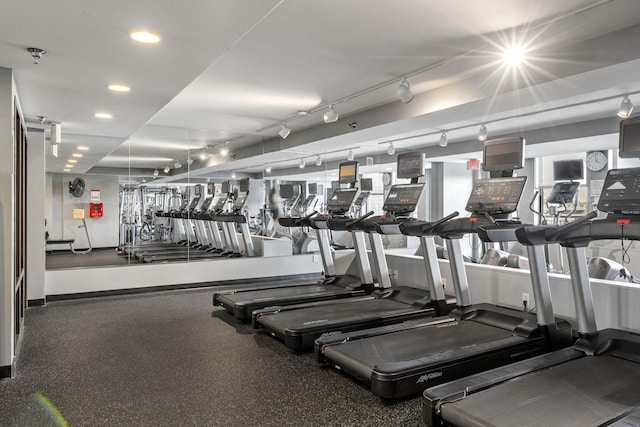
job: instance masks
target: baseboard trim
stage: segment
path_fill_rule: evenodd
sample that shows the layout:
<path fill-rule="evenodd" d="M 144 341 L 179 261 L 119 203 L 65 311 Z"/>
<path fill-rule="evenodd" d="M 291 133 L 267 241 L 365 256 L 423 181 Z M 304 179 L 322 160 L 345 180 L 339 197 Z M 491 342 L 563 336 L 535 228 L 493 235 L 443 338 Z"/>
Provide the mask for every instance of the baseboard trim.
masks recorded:
<path fill-rule="evenodd" d="M 15 377 L 15 362 L 11 364 L 13 365 L 5 366 L 0 366 L 0 379 L 11 378 Z"/>
<path fill-rule="evenodd" d="M 46 305 L 46 302 L 44 298 L 40 299 L 36 299 L 28 300 L 27 306 L 30 308 L 35 307 L 42 307 Z"/>

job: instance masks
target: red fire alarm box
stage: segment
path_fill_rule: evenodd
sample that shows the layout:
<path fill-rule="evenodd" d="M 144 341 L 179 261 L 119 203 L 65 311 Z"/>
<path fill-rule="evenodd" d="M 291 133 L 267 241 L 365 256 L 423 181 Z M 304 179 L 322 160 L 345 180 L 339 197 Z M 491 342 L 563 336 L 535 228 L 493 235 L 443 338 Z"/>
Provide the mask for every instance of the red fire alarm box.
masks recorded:
<path fill-rule="evenodd" d="M 89 217 L 92 218 L 96 218 L 103 217 L 103 203 L 101 202 L 93 202 L 89 203 Z"/>

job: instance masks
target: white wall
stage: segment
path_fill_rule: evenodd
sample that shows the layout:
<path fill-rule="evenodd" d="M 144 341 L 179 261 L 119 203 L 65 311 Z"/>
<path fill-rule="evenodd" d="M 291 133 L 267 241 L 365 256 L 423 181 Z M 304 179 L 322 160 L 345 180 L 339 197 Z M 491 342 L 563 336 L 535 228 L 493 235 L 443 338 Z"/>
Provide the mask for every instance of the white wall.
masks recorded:
<path fill-rule="evenodd" d="M 96 248 L 103 247 L 116 247 L 119 243 L 119 184 L 117 176 L 62 174 L 54 174 L 49 177 L 51 192 L 51 196 L 46 200 L 47 210 L 51 215 L 47 217 L 48 229 L 51 239 L 75 239 L 75 248 L 87 248 L 88 244 L 84 229 L 77 227 L 83 222 L 73 218 L 73 209 L 85 209 L 85 217 L 92 245 Z M 90 189 L 100 190 L 101 201 L 104 205 L 104 216 L 100 218 L 89 218 L 88 211 L 88 205 L 91 200 Z M 68 183 L 77 177 L 84 179 L 86 186 L 84 194 L 78 198 L 71 195 L 68 190 Z"/>
<path fill-rule="evenodd" d="M 45 281 L 44 277 L 45 263 L 45 237 L 44 210 L 45 204 L 42 196 L 45 192 L 45 157 L 47 150 L 47 145 L 45 141 L 45 133 L 41 130 L 28 131 L 27 156 L 27 206 L 28 214 L 26 220 L 27 232 L 27 255 L 26 268 L 27 297 L 29 301 L 40 300 L 45 301 Z"/>

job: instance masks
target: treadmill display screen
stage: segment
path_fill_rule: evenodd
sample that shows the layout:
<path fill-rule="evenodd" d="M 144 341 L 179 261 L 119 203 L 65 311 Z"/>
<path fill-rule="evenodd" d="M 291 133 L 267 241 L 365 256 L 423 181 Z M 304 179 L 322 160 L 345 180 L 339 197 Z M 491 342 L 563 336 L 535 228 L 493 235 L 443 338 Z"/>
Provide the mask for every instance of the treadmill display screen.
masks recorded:
<path fill-rule="evenodd" d="M 609 170 L 605 180 L 598 204 L 598 210 L 610 213 L 640 214 L 640 168 L 630 168 L 628 169 L 615 169 Z"/>
<path fill-rule="evenodd" d="M 224 209 L 228 197 L 226 193 L 222 193 L 217 200 L 213 210 L 216 211 L 220 211 Z"/>
<path fill-rule="evenodd" d="M 352 188 L 350 189 L 338 189 L 334 191 L 327 205 L 327 210 L 330 212 L 345 212 L 349 210 L 352 203 L 358 191 L 358 188 Z"/>
<path fill-rule="evenodd" d="M 547 203 L 558 204 L 563 204 L 571 202 L 574 198 L 579 188 L 580 184 L 576 182 L 561 182 L 559 183 L 555 183 L 552 189 L 552 191 L 547 200 Z"/>
<path fill-rule="evenodd" d="M 403 213 L 409 213 L 414 211 L 421 196 L 423 191 L 424 183 L 418 183 L 416 184 L 401 184 L 392 186 L 386 199 L 382 210 L 386 212 Z"/>
<path fill-rule="evenodd" d="M 208 210 L 209 209 L 213 199 L 213 196 L 207 196 L 203 202 L 203 203 L 201 206 L 200 210 L 203 211 L 203 212 Z"/>
<path fill-rule="evenodd" d="M 242 209 L 246 201 L 248 194 L 246 193 L 240 193 L 234 202 L 233 207 L 233 211 Z"/>
<path fill-rule="evenodd" d="M 359 207 L 363 206 L 366 201 L 367 200 L 370 193 L 369 191 L 362 191 L 358 196 L 354 203 L 355 206 L 359 206 Z"/>
<path fill-rule="evenodd" d="M 526 182 L 526 177 L 501 178 L 479 179 L 475 183 L 466 206 L 467 212 L 480 213 L 510 213 L 516 210 Z"/>

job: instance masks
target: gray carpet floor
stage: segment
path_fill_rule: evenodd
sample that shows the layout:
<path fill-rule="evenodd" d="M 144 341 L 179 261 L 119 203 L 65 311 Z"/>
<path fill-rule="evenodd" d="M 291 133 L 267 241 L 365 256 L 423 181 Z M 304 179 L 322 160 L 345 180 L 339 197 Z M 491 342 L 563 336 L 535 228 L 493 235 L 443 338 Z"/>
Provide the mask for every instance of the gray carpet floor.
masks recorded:
<path fill-rule="evenodd" d="M 0 381 L 0 426 L 60 426 L 63 418 L 71 426 L 422 426 L 419 398 L 393 402 L 385 402 L 371 394 L 366 388 L 335 371 L 317 365 L 310 354 L 294 353 L 272 338 L 254 331 L 250 325 L 238 323 L 233 317 L 211 304 L 212 288 L 52 302 L 45 307 L 28 309 L 23 339 L 18 358 L 16 378 Z"/>

